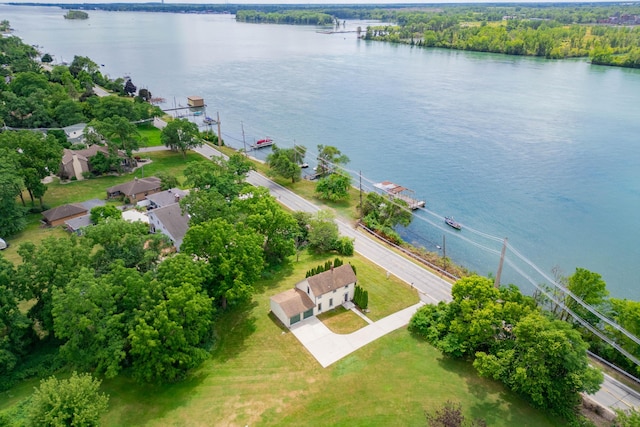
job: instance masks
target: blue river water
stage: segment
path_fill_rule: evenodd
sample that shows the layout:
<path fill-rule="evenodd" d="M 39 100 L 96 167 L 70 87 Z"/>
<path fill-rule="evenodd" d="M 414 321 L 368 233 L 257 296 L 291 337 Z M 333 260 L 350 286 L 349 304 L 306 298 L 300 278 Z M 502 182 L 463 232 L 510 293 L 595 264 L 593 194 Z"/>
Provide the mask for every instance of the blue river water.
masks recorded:
<path fill-rule="evenodd" d="M 310 164 L 318 144 L 335 145 L 352 160 L 346 167 L 355 175 L 361 170 L 365 187 L 386 179 L 411 189 L 427 206 L 401 234 L 409 241 L 437 252 L 446 235 L 446 254 L 454 260 L 481 274 L 496 273 L 503 237 L 510 243 L 503 280 L 531 290 L 531 283 L 547 283 L 555 266 L 566 276 L 580 266 L 601 274 L 613 296 L 640 300 L 640 71 L 590 65 L 586 60 L 549 60 L 479 53 L 417 48 L 359 40 L 354 32 L 320 34 L 315 27 L 236 23 L 232 15 L 207 15 L 91 12 L 87 21 L 66 21 L 60 8 L 0 6 L 0 18 L 9 20 L 17 35 L 60 61 L 71 61 L 74 55 L 88 56 L 103 67 L 103 72 L 113 77 L 130 75 L 134 83 L 167 100 L 163 107 L 186 104 L 187 95 L 205 97 L 208 115 L 220 114 L 224 141 L 241 149 L 243 129 L 248 143 L 269 135 L 281 146 L 306 145 Z M 464 225 L 459 233 L 443 225 L 444 215 L 451 215 Z M 352 31 L 368 22 L 349 22 L 343 30 Z"/>

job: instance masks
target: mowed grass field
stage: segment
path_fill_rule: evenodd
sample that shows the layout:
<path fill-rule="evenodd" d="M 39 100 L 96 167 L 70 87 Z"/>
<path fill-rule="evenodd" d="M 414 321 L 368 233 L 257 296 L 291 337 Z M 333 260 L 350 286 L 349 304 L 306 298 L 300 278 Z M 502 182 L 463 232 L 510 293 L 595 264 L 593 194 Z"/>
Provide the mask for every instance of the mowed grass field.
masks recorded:
<path fill-rule="evenodd" d="M 290 288 L 305 277 L 306 271 L 335 257 L 303 253 L 298 262 L 291 260 L 276 270 L 266 271 L 251 302 L 220 315 L 215 326 L 216 339 L 209 359 L 180 382 L 160 385 L 144 385 L 136 383 L 126 374 L 103 381 L 102 390 L 110 395 L 109 411 L 101 418 L 104 426 L 298 426 L 302 425 L 339 426 L 422 426 L 426 424 L 424 413 L 439 407 L 448 400 L 460 403 L 467 418 L 484 418 L 490 426 L 558 426 L 563 420 L 550 417 L 537 410 L 498 383 L 478 377 L 470 363 L 449 359 L 424 341 L 415 338 L 402 328 L 362 348 L 327 368 L 322 368 L 290 332 L 270 314 L 269 297 Z M 357 255 L 342 258 L 356 266 L 359 284 L 369 291 L 369 317 L 374 321 L 417 302 L 419 298 L 414 289 Z M 103 196 L 105 188 L 132 179 L 133 175 L 65 184 L 51 183 L 44 201 L 51 206 Z M 201 160 L 200 156 L 190 153 L 186 161 L 176 152 L 149 153 L 154 162 L 144 167 L 144 176 L 150 176 L 158 170 L 168 171 L 181 179 L 188 160 Z M 0 412 L 8 409 L 29 396 L 39 381 L 30 379 L 0 394 Z M 325 319 L 334 331 L 349 333 L 365 324 L 350 313 L 338 313 Z M 32 224 L 18 240 L 41 240 L 44 231 Z M 51 229 L 50 235 L 63 235 L 61 229 Z"/>
<path fill-rule="evenodd" d="M 484 418 L 490 426 L 558 426 L 562 420 L 551 418 L 536 410 L 499 384 L 479 377 L 468 363 L 448 359 L 428 344 L 411 336 L 406 329 L 400 329 L 368 345 L 324 370 L 303 346 L 269 312 L 269 297 L 289 288 L 302 279 L 309 268 L 324 262 L 324 258 L 307 254 L 298 262 L 291 262 L 279 271 L 270 273 L 258 286 L 258 292 L 249 306 L 239 307 L 224 315 L 216 324 L 217 340 L 210 359 L 181 382 L 162 386 L 141 386 L 124 376 L 104 381 L 102 389 L 111 395 L 110 410 L 102 419 L 105 426 L 257 426 L 425 426 L 424 411 L 438 407 L 448 400 L 461 402 L 466 416 Z M 371 293 L 381 294 L 383 298 L 397 298 L 405 307 L 419 301 L 415 291 L 392 278 L 387 281 L 384 271 L 357 257 L 344 259 L 356 266 L 360 284 Z"/>

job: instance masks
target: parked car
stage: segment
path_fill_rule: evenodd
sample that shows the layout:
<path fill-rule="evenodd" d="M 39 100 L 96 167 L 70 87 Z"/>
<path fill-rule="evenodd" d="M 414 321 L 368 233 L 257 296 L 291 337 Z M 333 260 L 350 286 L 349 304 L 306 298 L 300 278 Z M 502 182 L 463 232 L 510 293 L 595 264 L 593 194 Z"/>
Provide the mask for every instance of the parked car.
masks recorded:
<path fill-rule="evenodd" d="M 4 239 L 0 238 L 0 250 L 3 250 L 9 247 L 9 245 Z"/>

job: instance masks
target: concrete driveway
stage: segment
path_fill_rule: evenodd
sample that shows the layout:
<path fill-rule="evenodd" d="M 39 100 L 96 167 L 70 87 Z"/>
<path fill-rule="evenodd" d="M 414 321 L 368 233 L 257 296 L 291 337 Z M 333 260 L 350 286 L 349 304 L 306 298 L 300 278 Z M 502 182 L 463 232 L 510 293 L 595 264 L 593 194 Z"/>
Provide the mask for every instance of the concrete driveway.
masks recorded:
<path fill-rule="evenodd" d="M 337 334 L 332 332 L 319 320 L 315 317 L 308 318 L 292 326 L 290 330 L 324 368 L 341 359 L 362 347 L 391 332 L 407 325 L 412 316 L 424 303 L 423 301 L 370 324 L 350 334 Z"/>

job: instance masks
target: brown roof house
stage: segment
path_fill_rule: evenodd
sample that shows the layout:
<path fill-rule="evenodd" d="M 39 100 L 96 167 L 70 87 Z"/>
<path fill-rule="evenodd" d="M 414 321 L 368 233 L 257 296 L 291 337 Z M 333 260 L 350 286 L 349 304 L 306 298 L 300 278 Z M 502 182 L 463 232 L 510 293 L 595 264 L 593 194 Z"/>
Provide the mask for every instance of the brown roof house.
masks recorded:
<path fill-rule="evenodd" d="M 270 306 L 273 313 L 285 326 L 289 327 L 302 320 L 332 309 L 346 302 L 353 300 L 357 278 L 350 264 L 345 264 L 308 278 L 296 284 L 294 288 L 283 292 L 270 298 Z"/>
<path fill-rule="evenodd" d="M 94 144 L 85 149 L 77 150 L 64 149 L 59 174 L 62 179 L 70 179 L 74 177 L 78 180 L 84 179 L 84 174 L 91 172 L 90 158 L 94 156 L 99 152 L 108 157 L 109 153 L 108 147 Z M 126 163 L 126 155 L 122 152 L 118 150 L 118 155 L 123 163 Z"/>
<path fill-rule="evenodd" d="M 179 203 L 174 203 L 169 205 L 148 211 L 147 215 L 149 219 L 150 231 L 154 233 L 159 232 L 166 235 L 170 239 L 178 251 L 185 235 L 189 227 L 189 216 L 183 213 Z"/>
<path fill-rule="evenodd" d="M 161 180 L 156 177 L 150 177 L 146 178 L 136 178 L 132 181 L 111 187 L 106 189 L 107 195 L 107 199 L 123 197 L 124 198 L 128 198 L 131 203 L 135 203 L 146 198 L 149 194 L 153 194 L 161 191 Z"/>
<path fill-rule="evenodd" d="M 43 212 L 42 213 L 44 223 L 49 226 L 55 226 L 64 224 L 65 221 L 85 215 L 89 212 L 89 209 L 80 203 L 73 203 L 56 207 Z"/>

